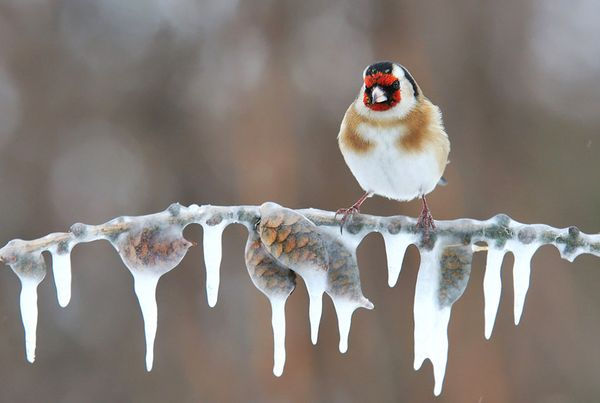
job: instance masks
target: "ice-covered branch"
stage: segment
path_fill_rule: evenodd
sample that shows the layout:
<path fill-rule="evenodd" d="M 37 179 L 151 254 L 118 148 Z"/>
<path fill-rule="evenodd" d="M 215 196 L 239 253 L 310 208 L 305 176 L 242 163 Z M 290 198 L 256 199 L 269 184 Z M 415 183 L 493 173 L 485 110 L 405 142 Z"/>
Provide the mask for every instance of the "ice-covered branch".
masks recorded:
<path fill-rule="evenodd" d="M 485 337 L 490 338 L 499 302 L 501 289 L 500 270 L 505 252 L 513 252 L 515 259 L 513 273 L 515 325 L 520 320 L 529 283 L 531 258 L 540 245 L 553 244 L 565 259 L 571 261 L 580 254 L 589 253 L 600 257 L 600 236 L 581 233 L 576 227 L 558 229 L 542 224 L 524 225 L 502 214 L 485 221 L 462 219 L 436 222 L 436 229 L 426 238 L 417 227 L 415 219 L 403 216 L 384 217 L 357 215 L 347 224 L 342 236 L 334 213 L 315 209 L 291 210 L 272 203 L 266 203 L 261 206 L 184 206 L 173 204 L 163 212 L 139 217 L 120 217 L 100 225 L 73 224 L 69 232 L 51 234 L 35 240 L 12 240 L 0 250 L 0 259 L 11 267 L 21 281 L 21 311 L 25 332 L 27 360 L 34 362 L 37 319 L 37 287 L 47 274 L 42 252 L 51 252 L 59 305 L 65 307 L 70 300 L 71 276 L 70 253 L 75 244 L 107 239 L 117 251 L 134 278 L 134 287 L 144 319 L 146 339 L 146 366 L 149 371 L 153 364 L 153 348 L 157 319 L 155 292 L 159 278 L 179 264 L 192 244 L 182 236 L 183 229 L 190 224 L 201 224 L 204 230 L 204 255 L 206 271 L 206 289 L 208 304 L 213 307 L 217 302 L 221 256 L 221 236 L 225 226 L 238 222 L 248 229 L 249 235 L 245 255 L 248 272 L 254 285 L 270 299 L 274 340 L 274 375 L 282 374 L 285 361 L 285 302 L 296 286 L 297 275 L 304 280 L 309 296 L 309 313 L 312 342 L 317 342 L 323 294 L 327 293 L 333 300 L 338 318 L 341 352 L 346 352 L 351 316 L 357 308 L 373 309 L 373 305 L 362 293 L 355 250 L 367 233 L 378 232 L 383 235 L 388 261 L 388 284 L 393 287 L 397 282 L 406 248 L 414 243 L 420 251 L 421 261 L 416 287 L 414 309 L 415 331 L 415 370 L 428 358 L 434 363 L 435 394 L 440 394 L 446 365 L 448 344 L 447 329 L 452 305 L 462 294 L 468 282 L 473 251 L 488 250 L 484 287 L 485 309 Z"/>

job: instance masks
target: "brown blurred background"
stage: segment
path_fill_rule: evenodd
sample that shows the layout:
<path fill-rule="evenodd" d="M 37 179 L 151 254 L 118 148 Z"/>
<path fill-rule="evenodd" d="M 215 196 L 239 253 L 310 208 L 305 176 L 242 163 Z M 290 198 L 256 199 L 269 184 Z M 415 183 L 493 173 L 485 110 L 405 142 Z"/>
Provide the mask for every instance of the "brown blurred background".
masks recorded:
<path fill-rule="evenodd" d="M 446 173 L 450 185 L 433 192 L 429 202 L 437 219 L 468 217 L 484 219 L 502 211 L 523 222 L 542 222 L 561 227 L 577 224 L 584 232 L 600 231 L 600 23 L 600 3 L 594 0 L 537 0 L 425 2 L 389 1 L 333 1 L 55 0 L 1 0 L 0 5 L 0 242 L 17 237 L 28 239 L 68 228 L 73 222 L 99 223 L 120 215 L 138 215 L 162 210 L 171 203 L 256 204 L 269 200 L 291 207 L 338 208 L 353 202 L 362 193 L 337 150 L 336 134 L 343 114 L 359 89 L 362 69 L 374 60 L 397 60 L 411 70 L 427 96 L 441 107 L 452 143 L 451 162 Z M 66 310 L 58 307 L 50 272 L 40 288 L 37 362 L 27 364 L 18 306 L 19 282 L 9 269 L 0 271 L 0 401 L 87 401 L 418 402 L 434 400 L 431 364 L 413 372 L 412 303 L 419 253 L 411 246 L 397 287 L 388 289 L 384 247 L 379 235 L 368 236 L 358 250 L 364 292 L 377 309 L 355 313 L 348 354 L 337 351 L 337 325 L 331 301 L 326 298 L 318 346 L 310 344 L 306 291 L 301 284 L 288 303 L 287 364 L 282 378 L 273 377 L 270 309 L 264 296 L 253 287 L 242 261 L 246 230 L 236 225 L 225 230 L 220 299 L 214 310 L 206 305 L 201 247 L 192 249 L 179 268 L 163 278 L 158 289 L 159 318 L 154 372 L 145 373 L 143 327 L 130 275 L 108 243 L 99 242 L 77 247 L 73 253 L 73 298 Z M 470 286 L 454 308 L 449 330 L 450 348 L 444 391 L 438 402 L 596 402 L 600 393 L 600 260 L 585 255 L 572 264 L 560 259 L 557 251 L 546 245 L 534 257 L 532 283 L 520 327 L 512 325 L 512 256 L 505 258 L 503 297 L 492 340 L 484 341 L 482 280 L 485 252 L 475 258 Z M 419 204 L 370 199 L 363 211 L 377 215 L 418 214 Z M 201 241 L 202 230 L 195 226 L 185 231 L 188 238 Z"/>

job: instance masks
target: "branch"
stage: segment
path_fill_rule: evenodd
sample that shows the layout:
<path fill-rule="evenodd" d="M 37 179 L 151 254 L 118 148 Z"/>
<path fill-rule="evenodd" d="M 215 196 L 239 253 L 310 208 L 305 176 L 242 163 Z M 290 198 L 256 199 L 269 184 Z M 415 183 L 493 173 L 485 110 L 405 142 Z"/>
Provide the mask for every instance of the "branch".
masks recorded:
<path fill-rule="evenodd" d="M 540 246 L 550 244 L 556 247 L 563 258 L 572 261 L 579 255 L 586 253 L 600 256 L 600 234 L 588 235 L 573 227 L 559 229 L 543 224 L 522 224 L 501 213 L 487 220 L 460 219 L 436 222 L 436 228 L 425 238 L 413 218 L 403 216 L 381 217 L 369 215 L 355 215 L 341 233 L 333 212 L 314 209 L 291 210 L 270 202 L 259 206 L 182 206 L 176 203 L 160 213 L 135 217 L 120 217 L 100 225 L 73 224 L 69 232 L 53 233 L 35 240 L 12 240 L 0 249 L 0 260 L 9 265 L 21 281 L 21 311 L 25 331 L 27 359 L 33 363 L 35 356 L 37 313 L 37 286 L 47 274 L 42 252 L 51 252 L 59 304 L 66 307 L 70 298 L 71 271 L 70 252 L 75 245 L 102 239 L 107 240 L 114 246 L 134 278 L 134 287 L 144 319 L 147 348 L 146 367 L 152 369 L 157 313 L 155 290 L 160 277 L 178 265 L 193 244 L 182 237 L 183 229 L 190 224 L 201 224 L 204 230 L 204 256 L 207 275 L 206 289 L 209 306 L 217 303 L 222 230 L 231 223 L 245 225 L 249 233 L 245 256 L 249 274 L 254 284 L 271 302 L 275 342 L 274 373 L 280 376 L 285 362 L 285 302 L 294 289 L 298 275 L 303 278 L 309 294 L 311 335 L 313 343 L 317 342 L 323 293 L 327 293 L 334 301 L 340 332 L 340 352 L 346 352 L 351 315 L 358 308 L 372 309 L 373 305 L 362 293 L 355 249 L 367 234 L 378 231 L 384 237 L 388 259 L 388 284 L 393 287 L 397 281 L 406 247 L 415 243 L 422 257 L 415 293 L 415 370 L 428 358 L 434 363 L 435 394 L 440 394 L 447 358 L 447 328 L 452 304 L 462 295 L 469 279 L 473 251 L 488 250 L 487 265 L 484 281 L 485 313 L 485 337 L 490 338 L 501 293 L 500 270 L 504 253 L 514 253 L 515 325 L 520 320 L 529 283 L 531 257 Z"/>

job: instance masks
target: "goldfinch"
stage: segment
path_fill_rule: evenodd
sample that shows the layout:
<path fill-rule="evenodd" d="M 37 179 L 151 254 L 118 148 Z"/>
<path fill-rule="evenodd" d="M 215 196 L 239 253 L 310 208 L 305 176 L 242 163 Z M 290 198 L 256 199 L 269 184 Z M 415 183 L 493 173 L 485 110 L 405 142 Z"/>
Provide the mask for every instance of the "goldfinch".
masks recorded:
<path fill-rule="evenodd" d="M 426 98 L 410 73 L 400 64 L 386 61 L 372 64 L 363 71 L 363 83 L 358 96 L 345 113 L 338 136 L 338 142 L 345 161 L 356 179 L 366 193 L 350 207 L 338 210 L 336 214 L 342 214 L 341 230 L 348 216 L 358 213 L 361 206 L 367 198 L 376 195 L 400 201 L 407 201 L 421 197 L 423 208 L 416 224 L 428 233 L 435 225 L 425 197 L 440 183 L 446 182 L 442 176 L 448 160 L 450 142 L 444 129 L 440 110 Z"/>

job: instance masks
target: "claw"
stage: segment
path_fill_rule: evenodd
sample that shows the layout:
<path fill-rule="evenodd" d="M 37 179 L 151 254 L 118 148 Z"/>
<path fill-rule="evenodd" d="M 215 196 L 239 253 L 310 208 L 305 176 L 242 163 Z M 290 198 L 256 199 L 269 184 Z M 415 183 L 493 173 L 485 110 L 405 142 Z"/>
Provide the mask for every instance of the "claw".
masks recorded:
<path fill-rule="evenodd" d="M 360 213 L 359 207 L 355 205 L 352 206 L 348 208 L 342 208 L 337 210 L 334 217 L 334 220 L 336 220 L 338 215 L 342 213 L 342 218 L 340 222 L 340 233 L 342 236 L 343 232 L 343 228 L 345 224 L 348 219 L 348 217 L 352 217 L 355 214 Z"/>
<path fill-rule="evenodd" d="M 367 198 L 373 195 L 371 192 L 367 192 L 356 201 L 353 205 L 348 208 L 342 208 L 337 210 L 334 216 L 334 220 L 337 220 L 337 216 L 341 214 L 343 215 L 341 220 L 340 227 L 340 234 L 343 234 L 343 228 L 348 218 L 348 216 L 352 216 L 357 213 L 360 213 L 360 208 Z"/>

